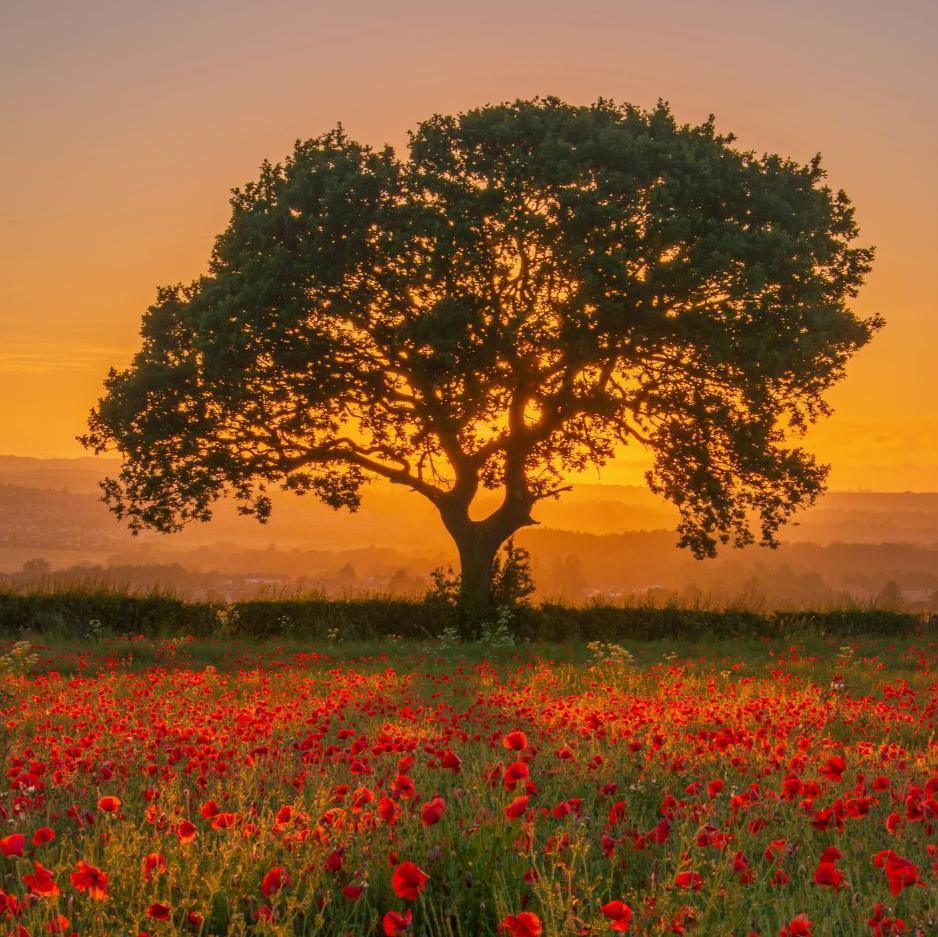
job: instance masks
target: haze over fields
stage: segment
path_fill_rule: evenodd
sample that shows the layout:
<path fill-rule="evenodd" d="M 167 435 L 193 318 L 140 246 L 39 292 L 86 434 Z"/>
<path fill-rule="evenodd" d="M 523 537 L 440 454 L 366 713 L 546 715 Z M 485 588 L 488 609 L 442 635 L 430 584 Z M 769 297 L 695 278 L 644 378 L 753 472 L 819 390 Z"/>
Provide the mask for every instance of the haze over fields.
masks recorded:
<path fill-rule="evenodd" d="M 446 536 L 430 505 L 418 496 L 382 483 L 370 485 L 359 513 L 335 512 L 312 499 L 280 495 L 267 526 L 237 515 L 231 505 L 222 505 L 213 523 L 191 527 L 177 535 L 129 535 L 98 500 L 97 480 L 117 463 L 93 458 L 47 460 L 0 456 L 0 571 L 12 582 L 40 581 L 52 574 L 72 582 L 99 580 L 140 589 L 163 587 L 189 596 L 230 598 L 261 593 L 321 589 L 333 594 L 390 592 L 417 596 L 428 589 L 430 569 L 455 560 Z M 579 602 L 591 599 L 732 602 L 764 606 L 807 606 L 873 602 L 931 609 L 938 598 L 938 493 L 831 492 L 786 530 L 780 550 L 724 550 L 716 561 L 697 561 L 674 545 L 675 510 L 640 486 L 583 484 L 561 498 L 538 507 L 539 526 L 522 532 L 516 540 L 530 550 L 541 596 Z"/>

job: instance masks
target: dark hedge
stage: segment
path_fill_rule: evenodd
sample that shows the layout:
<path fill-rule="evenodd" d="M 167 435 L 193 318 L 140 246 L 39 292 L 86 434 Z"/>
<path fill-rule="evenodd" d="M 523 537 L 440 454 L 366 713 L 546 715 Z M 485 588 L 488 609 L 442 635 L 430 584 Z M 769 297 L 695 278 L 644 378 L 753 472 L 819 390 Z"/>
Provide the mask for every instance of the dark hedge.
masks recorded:
<path fill-rule="evenodd" d="M 392 635 L 423 640 L 454 624 L 452 613 L 439 603 L 380 598 L 329 599 L 319 598 L 255 600 L 225 605 L 184 601 L 166 596 L 135 596 L 117 592 L 76 592 L 22 594 L 0 592 L 0 635 L 12 637 L 28 631 L 54 636 L 81 638 L 94 629 L 113 634 L 232 636 L 260 639 L 277 637 L 324 638 L 333 630 L 346 639 L 375 639 Z M 509 624 L 519 638 L 548 642 L 605 640 L 692 639 L 754 635 L 777 636 L 803 633 L 909 635 L 921 629 L 933 632 L 938 621 L 920 615 L 880 610 L 838 610 L 761 613 L 746 611 L 612 606 L 598 604 L 579 607 L 547 604 L 516 609 Z"/>

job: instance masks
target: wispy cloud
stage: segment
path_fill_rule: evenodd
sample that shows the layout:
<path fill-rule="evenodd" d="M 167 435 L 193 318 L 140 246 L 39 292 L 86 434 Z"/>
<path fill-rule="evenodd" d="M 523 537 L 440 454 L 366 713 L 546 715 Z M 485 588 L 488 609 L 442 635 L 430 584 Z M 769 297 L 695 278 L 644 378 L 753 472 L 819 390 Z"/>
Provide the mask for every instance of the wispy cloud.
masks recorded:
<path fill-rule="evenodd" d="M 0 374 L 15 375 L 46 375 L 54 373 L 84 371 L 102 372 L 112 365 L 119 367 L 126 364 L 132 352 L 125 348 L 88 345 L 45 344 L 39 347 L 32 343 L 18 346 L 14 343 L 0 348 Z"/>

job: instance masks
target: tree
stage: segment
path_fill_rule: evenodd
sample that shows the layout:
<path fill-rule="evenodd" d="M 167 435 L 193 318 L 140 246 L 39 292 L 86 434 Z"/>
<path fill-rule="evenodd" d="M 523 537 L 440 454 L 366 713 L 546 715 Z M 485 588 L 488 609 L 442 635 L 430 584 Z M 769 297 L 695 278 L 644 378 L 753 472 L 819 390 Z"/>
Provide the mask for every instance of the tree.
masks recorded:
<path fill-rule="evenodd" d="M 903 601 L 901 589 L 895 580 L 889 580 L 884 585 L 874 601 L 874 607 L 879 610 L 890 611 L 899 611 L 903 605 Z"/>
<path fill-rule="evenodd" d="M 243 512 L 267 519 L 272 486 L 315 495 L 334 508 L 358 508 L 364 483 L 376 475 L 430 499 L 458 548 L 464 604 L 484 609 L 490 598 L 494 558 L 501 543 L 531 523 L 536 503 L 565 491 L 568 474 L 607 462 L 622 444 L 643 444 L 655 455 L 648 484 L 680 509 L 680 543 L 698 556 L 712 555 L 719 543 L 775 543 L 779 525 L 821 491 L 826 469 L 792 441 L 828 409 L 822 393 L 842 376 L 847 359 L 882 325 L 879 317 L 860 318 L 848 308 L 871 264 L 872 250 L 854 245 L 858 232 L 848 197 L 827 187 L 819 157 L 806 165 L 738 149 L 708 121 L 698 126 L 678 125 L 665 103 L 649 111 L 604 100 L 581 108 L 548 97 L 429 118 L 410 134 L 408 158 L 353 142 L 341 128 L 297 145 L 283 164 L 263 163 L 258 180 L 233 191 L 231 221 L 214 246 L 207 274 L 189 284 L 162 288 L 143 319 L 143 345 L 127 370 L 111 372 L 82 442 L 99 453 L 115 447 L 123 457 L 120 474 L 103 482 L 104 499 L 132 527 L 174 531 L 189 521 L 209 519 L 217 497 L 233 492 Z M 471 506 L 480 488 L 500 490 L 499 506 L 484 518 L 472 517 Z"/>

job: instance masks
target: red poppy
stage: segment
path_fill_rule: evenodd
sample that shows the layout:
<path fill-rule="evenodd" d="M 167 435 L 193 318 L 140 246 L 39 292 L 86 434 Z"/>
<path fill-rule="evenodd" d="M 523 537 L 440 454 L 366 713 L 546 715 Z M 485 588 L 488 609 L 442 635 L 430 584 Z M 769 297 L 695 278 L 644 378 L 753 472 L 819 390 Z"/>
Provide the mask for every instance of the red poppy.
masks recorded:
<path fill-rule="evenodd" d="M 413 781 L 409 776 L 403 775 L 398 775 L 392 783 L 392 792 L 398 797 L 404 799 L 409 799 L 415 794 L 415 786 Z"/>
<path fill-rule="evenodd" d="M 108 879 L 107 874 L 95 867 L 88 864 L 83 860 L 79 860 L 77 864 L 77 871 L 70 874 L 70 879 L 74 887 L 78 890 L 86 893 L 95 900 L 104 900 L 107 896 Z"/>
<path fill-rule="evenodd" d="M 918 867 L 909 861 L 899 856 L 893 850 L 883 850 L 874 857 L 874 864 L 878 867 L 883 868 L 886 874 L 890 890 L 894 897 L 899 895 L 904 888 L 914 886 L 918 881 Z"/>
<path fill-rule="evenodd" d="M 60 889 L 54 879 L 51 871 L 45 868 L 37 861 L 34 864 L 34 873 L 23 875 L 23 882 L 30 891 L 37 895 L 45 897 L 51 897 L 60 894 Z"/>
<path fill-rule="evenodd" d="M 502 740 L 502 744 L 504 748 L 515 751 L 521 751 L 528 747 L 528 741 L 525 733 L 520 730 L 514 730 L 505 735 Z"/>
<path fill-rule="evenodd" d="M 166 921 L 170 920 L 171 914 L 171 909 L 169 905 L 161 902 L 155 902 L 149 906 L 146 913 L 150 917 L 155 920 L 162 921 Z"/>
<path fill-rule="evenodd" d="M 542 923 L 537 915 L 531 912 L 524 911 L 516 915 L 507 915 L 501 923 L 500 929 L 513 937 L 540 937 L 543 931 Z"/>
<path fill-rule="evenodd" d="M 446 805 L 445 801 L 442 797 L 436 796 L 421 806 L 421 821 L 424 826 L 431 826 L 439 822 L 445 813 Z"/>
<path fill-rule="evenodd" d="M 739 851 L 734 853 L 733 864 L 734 871 L 737 875 L 739 880 L 742 884 L 749 884 L 755 881 L 755 873 L 751 867 L 748 859 L 743 852 Z"/>
<path fill-rule="evenodd" d="M 523 795 L 513 799 L 506 807 L 504 811 L 505 815 L 510 819 L 517 819 L 523 816 L 527 810 L 529 801 L 529 795 Z"/>
<path fill-rule="evenodd" d="M 505 769 L 504 776 L 504 784 L 507 789 L 512 790 L 520 780 L 527 780 L 530 776 L 530 772 L 526 763 L 518 761 L 511 764 Z"/>
<path fill-rule="evenodd" d="M 261 885 L 261 890 L 265 897 L 269 897 L 277 893 L 290 884 L 291 879 L 288 872 L 281 867 L 273 867 L 263 877 Z"/>
<path fill-rule="evenodd" d="M 412 918 L 412 912 L 409 909 L 402 914 L 396 911 L 389 911 L 383 916 L 382 923 L 383 931 L 386 937 L 397 937 L 405 932 L 411 924 Z"/>
<path fill-rule="evenodd" d="M 54 830 L 48 827 L 41 827 L 33 834 L 33 844 L 37 846 L 52 842 L 55 838 L 55 834 Z"/>
<path fill-rule="evenodd" d="M 840 781 L 845 770 L 846 766 L 845 759 L 841 756 L 837 755 L 829 758 L 821 769 L 821 774 L 825 777 L 832 781 Z"/>
<path fill-rule="evenodd" d="M 398 804 L 390 797 L 384 795 L 378 803 L 378 814 L 384 822 L 390 825 L 394 825 L 400 817 L 402 811 Z"/>
<path fill-rule="evenodd" d="M 392 875 L 392 884 L 397 897 L 414 901 L 425 889 L 429 876 L 425 873 L 413 862 L 408 861 L 398 864 Z"/>
<path fill-rule="evenodd" d="M 675 878 L 675 883 L 680 889 L 699 891 L 702 886 L 702 877 L 697 871 L 685 871 L 677 874 Z"/>
<path fill-rule="evenodd" d="M 812 937 L 813 931 L 813 922 L 803 913 L 798 915 L 781 928 L 779 932 L 779 937 Z"/>
<path fill-rule="evenodd" d="M 872 916 L 866 922 L 872 933 L 873 937 L 889 937 L 907 932 L 907 926 L 904 920 L 887 916 L 883 904 L 877 903 L 874 907 Z"/>
<path fill-rule="evenodd" d="M 13 833 L 0 840 L 0 853 L 5 856 L 12 857 L 18 857 L 23 855 L 25 844 L 25 835 L 18 833 Z"/>
<path fill-rule="evenodd" d="M 632 909 L 626 904 L 620 900 L 614 900 L 600 907 L 600 912 L 611 921 L 611 929 L 616 931 L 625 932 L 629 930 L 633 915 Z"/>
<path fill-rule="evenodd" d="M 195 841 L 197 829 L 191 821 L 187 820 L 183 820 L 178 825 L 176 829 L 176 834 L 181 844 L 187 844 Z"/>
<path fill-rule="evenodd" d="M 815 871 L 814 880 L 815 884 L 831 887 L 837 890 L 843 885 L 844 879 L 843 873 L 832 863 L 820 862 Z"/>
<path fill-rule="evenodd" d="M 456 773 L 460 771 L 462 762 L 458 755 L 451 751 L 447 750 L 441 758 L 441 766 Z"/>
<path fill-rule="evenodd" d="M 287 805 L 279 808 L 275 815 L 275 824 L 279 829 L 283 829 L 291 823 L 296 814 L 295 810 L 291 806 Z"/>
<path fill-rule="evenodd" d="M 99 810 L 106 813 L 117 813 L 120 809 L 122 802 L 118 797 L 111 795 L 100 797 L 97 805 Z"/>
<path fill-rule="evenodd" d="M 64 934 L 69 931 L 70 926 L 70 922 L 68 918 L 61 914 L 57 914 L 53 919 L 46 924 L 46 932 L 50 934 Z"/>
<path fill-rule="evenodd" d="M 145 880 L 150 881 L 153 876 L 165 873 L 166 869 L 166 862 L 164 857 L 159 853 L 154 852 L 145 856 L 140 863 Z"/>

